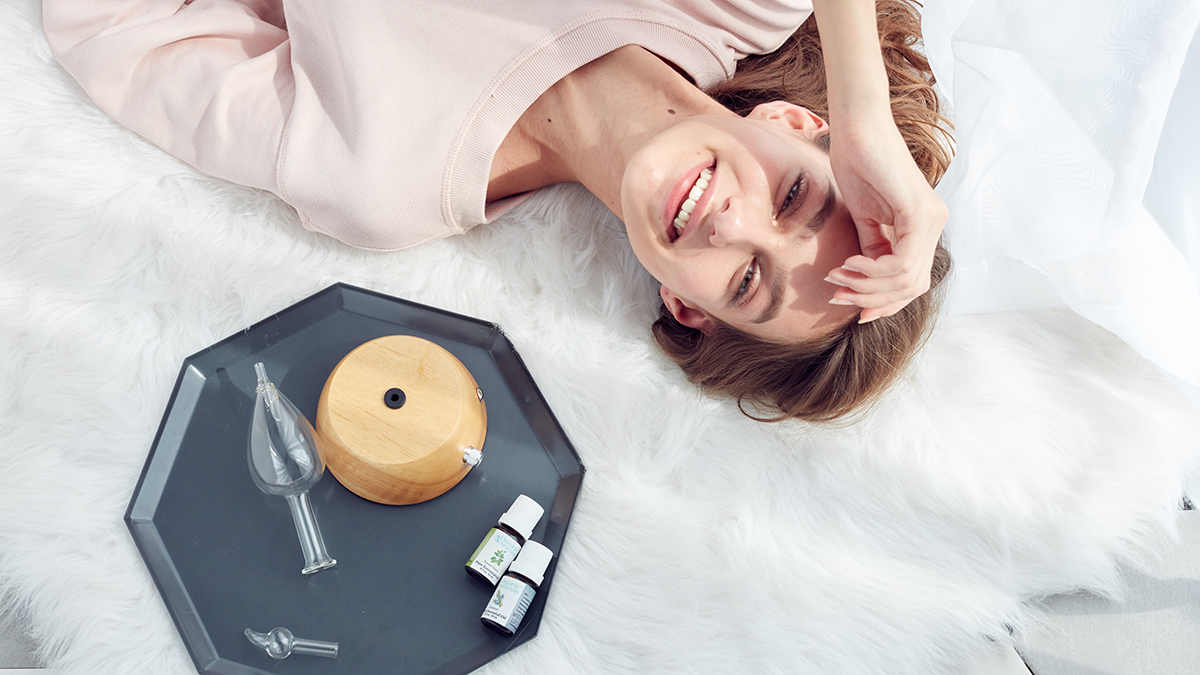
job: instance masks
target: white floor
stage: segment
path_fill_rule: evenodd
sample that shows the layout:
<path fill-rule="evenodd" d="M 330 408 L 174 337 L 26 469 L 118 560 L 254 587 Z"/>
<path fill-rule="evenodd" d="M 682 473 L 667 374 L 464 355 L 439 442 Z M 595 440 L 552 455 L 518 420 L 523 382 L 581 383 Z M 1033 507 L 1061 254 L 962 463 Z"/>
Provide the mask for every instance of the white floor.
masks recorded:
<path fill-rule="evenodd" d="M 1157 559 L 1148 561 L 1145 569 L 1123 568 L 1127 590 L 1125 602 L 1120 603 L 1084 593 L 1060 595 L 1045 599 L 1043 604 L 1050 611 L 1045 630 L 1028 634 L 1019 648 L 1032 670 L 1040 675 L 1194 675 L 1200 671 L 1200 558 L 1200 510 L 1182 512 L 1179 523 L 1179 543 Z"/>

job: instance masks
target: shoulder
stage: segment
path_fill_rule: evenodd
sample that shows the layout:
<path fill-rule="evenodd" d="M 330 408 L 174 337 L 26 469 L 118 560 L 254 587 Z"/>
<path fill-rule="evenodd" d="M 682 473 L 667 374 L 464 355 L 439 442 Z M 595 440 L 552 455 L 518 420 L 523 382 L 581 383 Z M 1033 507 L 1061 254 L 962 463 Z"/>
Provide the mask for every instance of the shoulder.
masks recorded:
<path fill-rule="evenodd" d="M 666 0 L 665 4 L 674 6 L 695 19 L 716 34 L 716 38 L 736 52 L 735 59 L 751 54 L 761 54 L 775 51 L 813 12 L 811 0 Z"/>

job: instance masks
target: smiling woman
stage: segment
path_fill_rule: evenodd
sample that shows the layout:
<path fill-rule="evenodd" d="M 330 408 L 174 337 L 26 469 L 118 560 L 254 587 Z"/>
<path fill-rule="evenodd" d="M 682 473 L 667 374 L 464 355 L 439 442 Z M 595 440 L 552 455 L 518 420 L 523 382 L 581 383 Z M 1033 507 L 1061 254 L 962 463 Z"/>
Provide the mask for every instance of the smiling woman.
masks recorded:
<path fill-rule="evenodd" d="M 829 271 L 861 253 L 857 232 L 837 189 L 828 158 L 816 142 L 828 129 L 825 122 L 800 106 L 775 101 L 757 106 L 745 119 L 728 115 L 696 116 L 645 144 L 626 169 L 623 196 L 629 240 L 640 261 L 661 283 L 664 303 L 679 322 L 708 334 L 720 322 L 772 341 L 790 341 L 823 335 L 857 315 L 858 307 L 830 302 L 838 286 L 824 280 Z M 703 147 L 701 162 L 711 176 L 700 189 L 692 147 Z M 654 177 L 665 173 L 667 180 L 659 184 Z M 660 215 L 653 205 L 666 204 Z"/>
<path fill-rule="evenodd" d="M 833 312 L 804 339 L 788 340 L 744 328 L 744 320 L 703 320 L 688 312 L 683 300 L 664 290 L 660 317 L 652 328 L 660 348 L 687 373 L 690 380 L 709 391 L 734 396 L 745 413 L 765 421 L 792 418 L 826 422 L 864 408 L 888 387 L 923 343 L 938 309 L 940 287 L 952 267 L 950 255 L 940 242 L 936 246 L 929 279 L 931 288 L 894 314 L 864 323 L 838 318 Z M 941 116 L 928 62 L 915 47 L 919 34 L 919 18 L 909 5 L 899 2 L 879 2 L 878 27 L 890 86 L 892 114 L 913 158 L 930 185 L 936 185 L 950 163 L 948 122 Z M 752 118 L 759 107 L 777 101 L 796 101 L 818 119 L 829 114 L 821 43 L 815 21 L 810 19 L 775 53 L 746 59 L 732 79 L 708 90 L 714 98 L 733 111 Z M 810 226 L 817 224 L 847 230 L 846 221 L 828 216 L 843 213 L 831 184 Z M 831 296 L 832 290 L 810 281 L 802 284 L 815 297 Z M 818 148 L 829 150 L 829 133 L 818 124 L 822 134 L 810 138 Z M 750 268 L 741 283 L 753 284 L 762 274 L 759 263 Z M 814 273 L 839 266 L 821 263 L 809 266 Z M 777 306 L 778 291 L 771 289 L 769 307 Z"/>
<path fill-rule="evenodd" d="M 625 222 L 631 245 L 644 267 L 661 282 L 666 317 L 655 330 L 667 353 L 705 388 L 776 407 L 782 417 L 830 419 L 871 398 L 891 379 L 917 344 L 931 307 L 926 291 L 942 277 L 933 261 L 946 210 L 930 187 L 947 159 L 929 69 L 915 47 L 920 25 L 913 7 L 899 0 L 761 0 L 563 0 L 522 4 L 495 0 L 409 0 L 402 11 L 386 0 L 333 3 L 317 0 L 114 0 L 100 5 L 84 0 L 45 0 L 43 9 L 48 40 L 59 61 L 112 117 L 205 173 L 274 192 L 295 207 L 302 225 L 358 247 L 385 251 L 406 248 L 485 224 L 538 188 L 559 182 L 581 182 Z M 824 346 L 813 360 L 846 372 L 833 379 L 795 356 L 841 335 L 846 356 L 834 361 Z M 712 354 L 735 335 L 756 355 L 717 367 Z M 913 334 L 913 339 L 852 340 L 849 336 Z M 802 405 L 781 386 L 808 392 Z"/>

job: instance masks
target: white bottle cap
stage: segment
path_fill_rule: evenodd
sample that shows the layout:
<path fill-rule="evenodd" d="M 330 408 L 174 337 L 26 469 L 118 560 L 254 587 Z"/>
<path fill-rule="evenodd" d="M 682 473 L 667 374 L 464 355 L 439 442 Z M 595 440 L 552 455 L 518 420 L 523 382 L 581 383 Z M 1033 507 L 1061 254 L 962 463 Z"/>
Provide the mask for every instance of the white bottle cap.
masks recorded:
<path fill-rule="evenodd" d="M 508 511 L 499 518 L 499 523 L 508 525 L 521 534 L 522 538 L 528 539 L 545 511 L 537 502 L 525 495 L 520 495 L 514 502 Z"/>
<path fill-rule="evenodd" d="M 527 578 L 539 587 L 543 580 L 544 574 L 553 555 L 550 549 L 535 541 L 527 541 L 509 568 L 507 572 L 519 574 Z"/>

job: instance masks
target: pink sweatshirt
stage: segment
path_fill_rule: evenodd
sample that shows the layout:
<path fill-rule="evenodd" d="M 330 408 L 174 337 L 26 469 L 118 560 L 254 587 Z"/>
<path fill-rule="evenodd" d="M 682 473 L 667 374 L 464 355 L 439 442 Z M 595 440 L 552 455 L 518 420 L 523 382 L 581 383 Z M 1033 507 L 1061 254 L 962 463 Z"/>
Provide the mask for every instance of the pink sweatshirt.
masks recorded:
<path fill-rule="evenodd" d="M 703 88 L 729 77 L 739 57 L 775 50 L 811 13 L 811 0 L 551 0 L 536 3 L 508 0 L 44 0 L 44 24 L 53 53 L 103 110 L 134 131 L 205 173 L 274 192 L 296 208 L 305 226 L 356 246 L 389 251 L 457 233 L 488 220 L 503 204 L 485 204 L 491 161 L 510 128 L 541 93 L 574 69 L 623 45 L 638 44 L 680 66 Z"/>

